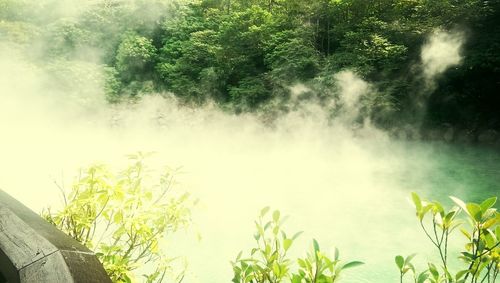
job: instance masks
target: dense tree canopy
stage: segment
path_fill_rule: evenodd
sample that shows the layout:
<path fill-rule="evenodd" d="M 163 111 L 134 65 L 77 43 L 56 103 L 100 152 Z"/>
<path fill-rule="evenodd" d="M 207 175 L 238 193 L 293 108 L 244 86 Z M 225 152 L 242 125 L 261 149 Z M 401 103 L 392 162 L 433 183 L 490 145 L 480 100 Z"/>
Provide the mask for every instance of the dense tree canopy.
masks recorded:
<path fill-rule="evenodd" d="M 348 68 L 376 87 L 376 97 L 370 98 L 368 116 L 381 127 L 398 127 L 408 123 L 440 128 L 446 125 L 475 132 L 491 129 L 500 129 L 500 113 L 496 108 L 500 101 L 497 89 L 500 82 L 499 65 L 500 56 L 499 19 L 500 1 L 496 0 L 316 0 L 310 1 L 288 0 L 166 0 L 140 1 L 99 0 L 83 6 L 71 13 L 56 6 L 55 1 L 0 0 L 0 39 L 33 48 L 32 42 L 44 42 L 31 51 L 34 56 L 44 60 L 89 60 L 98 64 L 104 63 L 106 77 L 105 86 L 109 101 L 115 102 L 144 93 L 170 91 L 187 103 L 203 103 L 210 100 L 235 113 L 268 109 L 268 105 L 285 105 L 290 96 L 289 87 L 296 83 L 306 84 L 319 99 L 326 95 L 324 90 L 332 87 L 332 75 Z M 433 88 L 426 91 L 424 110 L 415 106 L 415 97 L 422 96 L 424 80 L 419 72 L 421 48 L 430 34 L 437 30 L 460 31 L 467 38 L 461 52 L 463 62 L 438 77 Z M 281 107 L 279 111 L 286 111 L 288 107 Z"/>

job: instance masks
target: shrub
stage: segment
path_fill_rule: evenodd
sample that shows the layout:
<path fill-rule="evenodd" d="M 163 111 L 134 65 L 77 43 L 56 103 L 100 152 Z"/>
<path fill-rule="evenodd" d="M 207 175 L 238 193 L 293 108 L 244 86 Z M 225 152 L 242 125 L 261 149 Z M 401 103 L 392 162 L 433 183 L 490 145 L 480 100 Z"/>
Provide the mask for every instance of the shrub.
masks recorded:
<path fill-rule="evenodd" d="M 173 258 L 167 255 L 161 244 L 166 236 L 189 224 L 190 218 L 191 198 L 186 194 L 178 194 L 173 191 L 175 183 L 175 170 L 168 170 L 160 177 L 159 181 L 151 182 L 148 170 L 144 163 L 144 154 L 140 153 L 130 156 L 131 164 L 124 171 L 114 174 L 105 165 L 94 165 L 84 169 L 72 186 L 71 191 L 67 196 L 63 189 L 64 205 L 63 210 L 53 213 L 48 209 L 43 212 L 44 218 L 61 230 L 94 251 L 111 278 L 113 282 L 131 282 L 135 277 L 133 272 L 148 264 L 151 273 L 143 275 L 146 282 L 161 282 L 169 276 L 174 278 L 176 282 L 182 281 L 183 272 L 173 272 Z"/>
<path fill-rule="evenodd" d="M 337 248 L 333 259 L 330 258 L 320 250 L 320 246 L 316 240 L 313 240 L 313 247 L 306 257 L 297 259 L 298 268 L 295 272 L 293 269 L 294 265 L 292 260 L 288 258 L 287 253 L 301 232 L 295 233 L 291 238 L 281 229 L 286 218 L 281 218 L 281 213 L 277 210 L 272 213 L 271 219 L 267 220 L 265 217 L 269 211 L 269 207 L 265 207 L 261 212 L 256 224 L 257 232 L 254 236 L 257 246 L 251 250 L 249 257 L 242 258 L 242 252 L 240 252 L 235 261 L 231 263 L 233 268 L 234 276 L 232 282 L 237 283 L 276 283 L 280 282 L 303 283 L 329 283 L 338 282 L 341 271 L 345 269 L 357 266 L 363 263 L 356 260 L 343 265 L 339 259 L 339 253 Z"/>
<path fill-rule="evenodd" d="M 413 272 L 414 282 L 419 283 L 427 282 L 436 283 L 442 282 L 471 283 L 481 282 L 495 283 L 500 270 L 500 215 L 494 207 L 497 197 L 491 197 L 480 203 L 466 203 L 455 197 L 450 197 L 456 205 L 448 211 L 444 209 L 442 204 L 436 201 L 421 200 L 417 193 L 412 193 L 412 198 L 416 208 L 416 215 L 425 234 L 438 251 L 441 260 L 439 264 L 433 263 L 428 263 L 428 268 L 417 275 L 415 268 L 411 263 L 412 255 L 405 259 L 401 256 L 396 256 L 395 260 L 400 272 L 400 282 L 403 282 L 404 275 L 409 271 Z M 458 256 L 465 264 L 460 271 L 453 273 L 450 269 L 448 262 L 449 255 L 448 240 L 451 233 L 459 228 L 465 238 L 464 249 Z M 465 219 L 459 219 L 459 215 L 465 212 Z M 426 223 L 425 217 L 430 218 L 430 223 Z"/>

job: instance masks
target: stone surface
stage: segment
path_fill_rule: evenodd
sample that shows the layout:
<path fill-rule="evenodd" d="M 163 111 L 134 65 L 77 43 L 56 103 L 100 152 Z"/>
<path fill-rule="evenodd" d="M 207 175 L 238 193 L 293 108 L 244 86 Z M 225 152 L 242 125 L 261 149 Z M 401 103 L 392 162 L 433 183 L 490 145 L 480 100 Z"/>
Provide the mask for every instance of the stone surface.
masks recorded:
<path fill-rule="evenodd" d="M 91 251 L 47 222 L 35 213 L 4 192 L 0 190 L 0 282 L 37 282 L 41 283 L 74 282 L 90 283 L 111 282 L 100 262 Z"/>

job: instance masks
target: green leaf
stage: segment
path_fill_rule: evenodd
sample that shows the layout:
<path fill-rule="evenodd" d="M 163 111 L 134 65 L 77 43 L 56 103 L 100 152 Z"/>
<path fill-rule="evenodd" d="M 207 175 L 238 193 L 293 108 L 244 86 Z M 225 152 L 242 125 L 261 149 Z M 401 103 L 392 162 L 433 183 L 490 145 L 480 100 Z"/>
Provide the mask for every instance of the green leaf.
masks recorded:
<path fill-rule="evenodd" d="M 497 200 L 497 197 L 492 197 L 487 199 L 480 204 L 481 211 L 484 213 L 485 212 L 495 204 Z"/>
<path fill-rule="evenodd" d="M 417 213 L 419 213 L 421 211 L 422 207 L 422 203 L 420 198 L 417 193 L 413 192 L 410 194 L 412 195 L 412 199 L 415 205 Z"/>
<path fill-rule="evenodd" d="M 446 278 L 453 278 L 449 271 L 445 268 L 443 266 L 443 269 L 446 275 Z"/>
<path fill-rule="evenodd" d="M 267 243 L 266 242 L 264 251 L 266 256 L 270 255 L 271 251 L 271 246 Z"/>
<path fill-rule="evenodd" d="M 278 263 L 274 262 L 272 266 L 274 274 L 277 276 L 275 277 L 280 277 L 280 267 Z"/>
<path fill-rule="evenodd" d="M 306 267 L 307 269 L 307 265 L 305 260 L 304 259 L 300 259 L 299 257 L 298 262 L 299 266 L 305 269 Z"/>
<path fill-rule="evenodd" d="M 492 218 L 484 222 L 483 227 L 483 229 L 487 229 L 491 227 L 497 223 L 499 221 L 495 218 Z"/>
<path fill-rule="evenodd" d="M 450 196 L 450 199 L 452 199 L 452 201 L 456 204 L 463 210 L 466 212 L 467 212 L 466 204 L 460 199 L 453 196 Z"/>
<path fill-rule="evenodd" d="M 261 236 L 259 233 L 255 233 L 257 234 L 254 234 L 254 238 L 256 241 L 260 241 L 259 240 Z"/>
<path fill-rule="evenodd" d="M 485 229 L 486 233 L 485 235 L 484 233 L 484 239 L 486 243 L 487 247 L 491 247 L 495 246 L 495 245 L 498 241 L 495 234 L 492 230 L 488 229 Z"/>
<path fill-rule="evenodd" d="M 256 222 L 255 223 L 258 233 L 259 234 L 262 236 L 264 236 L 264 230 L 260 224 Z"/>
<path fill-rule="evenodd" d="M 268 206 L 266 207 L 264 207 L 260 212 L 260 217 L 266 216 L 265 215 L 270 209 L 270 207 Z"/>
<path fill-rule="evenodd" d="M 292 239 L 284 239 L 283 242 L 283 247 L 286 252 L 290 247 L 292 245 L 293 241 Z"/>
<path fill-rule="evenodd" d="M 466 252 L 461 252 L 464 257 L 469 259 L 474 260 L 475 258 L 475 257 L 472 253 Z"/>
<path fill-rule="evenodd" d="M 481 221 L 482 214 L 481 209 L 481 208 L 478 204 L 474 203 L 467 203 L 466 205 L 467 211 L 470 215 L 475 221 Z"/>
<path fill-rule="evenodd" d="M 451 220 L 452 220 L 456 213 L 456 211 L 451 211 L 447 214 L 446 215 L 443 220 L 448 226 Z"/>
<path fill-rule="evenodd" d="M 285 232 L 283 231 L 281 231 L 281 235 L 283 239 L 287 239 L 287 236 Z"/>
<path fill-rule="evenodd" d="M 346 264 L 342 267 L 342 269 L 346 269 L 358 266 L 365 264 L 364 263 L 360 261 L 354 261 L 350 262 Z"/>
<path fill-rule="evenodd" d="M 442 217 L 444 213 L 444 209 L 442 205 L 442 204 L 436 201 L 435 201 L 431 204 L 433 204 L 433 209 L 435 213 L 439 213 Z"/>
<path fill-rule="evenodd" d="M 314 251 L 316 252 L 320 251 L 320 248 L 318 243 L 317 240 L 313 239 L 313 243 Z"/>
<path fill-rule="evenodd" d="M 457 281 L 461 278 L 470 271 L 468 269 L 466 270 L 462 270 L 457 273 L 456 272 L 455 279 Z"/>
<path fill-rule="evenodd" d="M 272 217 L 275 222 L 278 222 L 280 217 L 280 211 L 276 210 L 273 212 L 273 213 Z"/>
<path fill-rule="evenodd" d="M 112 237 L 115 239 L 117 239 L 123 235 L 126 231 L 124 226 L 119 227 L 115 232 L 114 232 Z"/>
<path fill-rule="evenodd" d="M 404 258 L 401 256 L 399 255 L 395 257 L 395 262 L 399 269 L 402 270 L 404 265 Z"/>
<path fill-rule="evenodd" d="M 294 240 L 298 238 L 303 232 L 304 231 L 300 231 L 296 233 L 295 233 L 291 239 Z"/>
<path fill-rule="evenodd" d="M 423 272 L 419 274 L 417 279 L 417 283 L 424 283 L 428 277 L 429 276 L 425 270 L 424 272 Z"/>
<path fill-rule="evenodd" d="M 416 253 L 415 253 L 413 254 L 412 254 L 406 257 L 405 262 L 404 260 L 405 264 L 409 264 L 411 261 L 416 255 Z"/>
<path fill-rule="evenodd" d="M 276 235 L 278 234 L 280 226 L 279 228 L 279 226 L 275 226 L 274 228 L 273 226 L 273 234 Z"/>
<path fill-rule="evenodd" d="M 428 204 L 424 206 L 422 210 L 418 216 L 419 220 L 422 221 L 422 220 L 428 211 L 432 209 L 433 207 L 434 209 L 434 204 Z"/>
<path fill-rule="evenodd" d="M 460 230 L 462 233 L 462 234 L 466 236 L 468 240 L 471 240 L 471 236 L 468 231 L 464 230 L 466 229 L 461 228 Z"/>
<path fill-rule="evenodd" d="M 482 218 L 484 219 L 488 219 L 493 217 L 494 220 L 495 215 L 500 221 L 500 217 L 498 215 L 497 217 L 497 212 L 496 208 L 490 208 L 483 212 L 482 213 Z"/>
<path fill-rule="evenodd" d="M 429 266 L 429 270 L 433 276 L 434 278 L 438 278 L 439 276 L 439 272 L 437 270 L 436 266 L 434 264 L 430 263 L 427 265 Z"/>
<path fill-rule="evenodd" d="M 263 229 L 266 230 L 270 227 L 271 227 L 272 222 L 270 221 L 266 223 Z"/>

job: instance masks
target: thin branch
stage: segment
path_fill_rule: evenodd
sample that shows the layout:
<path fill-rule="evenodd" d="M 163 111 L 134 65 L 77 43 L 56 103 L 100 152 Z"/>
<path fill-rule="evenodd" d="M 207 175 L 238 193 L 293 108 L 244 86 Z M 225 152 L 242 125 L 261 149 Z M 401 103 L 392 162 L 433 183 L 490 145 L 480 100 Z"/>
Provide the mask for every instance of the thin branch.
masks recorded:
<path fill-rule="evenodd" d="M 423 221 L 420 221 L 421 226 L 423 230 L 427 236 L 436 247 L 439 247 L 439 245 L 435 242 L 427 231 L 424 225 L 423 226 Z"/>

